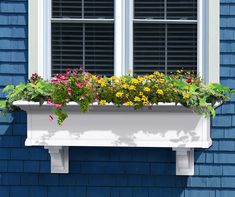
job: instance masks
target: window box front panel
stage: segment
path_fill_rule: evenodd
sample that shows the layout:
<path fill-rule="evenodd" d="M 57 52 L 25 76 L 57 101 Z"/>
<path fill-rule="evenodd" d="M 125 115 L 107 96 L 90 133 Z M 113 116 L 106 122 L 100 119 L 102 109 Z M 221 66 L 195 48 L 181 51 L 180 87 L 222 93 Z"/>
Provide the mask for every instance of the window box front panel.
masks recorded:
<path fill-rule="evenodd" d="M 100 106 L 94 105 L 90 107 L 90 111 L 86 113 L 81 113 L 77 104 L 73 103 L 66 107 L 69 116 L 61 126 L 57 125 L 57 120 L 49 121 L 48 116 L 54 112 L 52 106 L 45 104 L 40 107 L 38 103 L 28 102 L 18 102 L 15 104 L 27 112 L 28 120 L 28 133 L 26 145 L 31 146 L 43 146 L 47 145 L 54 146 L 98 146 L 151 147 L 167 147 L 176 148 L 180 147 L 195 148 L 207 148 L 211 145 L 211 141 L 209 133 L 209 120 L 200 115 L 195 114 L 191 110 L 187 109 L 182 106 L 176 106 L 173 104 L 154 106 L 150 109 L 141 110 L 135 111 L 133 108 L 123 107 L 118 108 L 112 105 L 108 106 Z"/>
<path fill-rule="evenodd" d="M 176 153 L 176 175 L 194 175 L 194 148 L 207 148 L 211 146 L 212 142 L 210 136 L 210 119 L 194 113 L 190 110 L 180 105 L 170 104 L 172 103 L 155 106 L 150 109 L 145 109 L 136 111 L 132 108 L 126 107 L 122 107 L 118 108 L 112 105 L 102 106 L 95 105 L 90 106 L 89 112 L 85 113 L 81 113 L 79 107 L 76 103 L 71 103 L 64 109 L 68 112 L 69 116 L 61 126 L 57 124 L 56 119 L 49 121 L 48 116 L 53 113 L 53 107 L 47 104 L 41 106 L 34 102 L 19 101 L 14 104 L 27 112 L 27 118 L 28 122 L 26 146 L 43 146 L 48 149 L 51 156 L 51 169 L 53 173 L 68 173 L 68 146 L 75 146 L 116 147 L 165 147 L 172 148 Z"/>

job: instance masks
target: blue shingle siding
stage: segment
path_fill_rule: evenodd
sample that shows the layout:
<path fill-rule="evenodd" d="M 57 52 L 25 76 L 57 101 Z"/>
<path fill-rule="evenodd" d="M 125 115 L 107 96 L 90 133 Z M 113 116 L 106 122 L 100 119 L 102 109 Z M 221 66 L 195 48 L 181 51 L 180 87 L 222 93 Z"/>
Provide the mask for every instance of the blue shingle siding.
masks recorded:
<path fill-rule="evenodd" d="M 217 110 L 218 116 L 212 120 L 212 130 L 213 146 L 207 150 L 200 149 L 195 151 L 195 177 L 175 176 L 175 153 L 168 149 L 138 148 L 70 148 L 70 174 L 51 174 L 49 156 L 46 150 L 40 147 L 25 147 L 24 143 L 26 136 L 26 114 L 22 112 L 16 112 L 0 118 L 0 197 L 71 197 L 75 196 L 84 197 L 158 197 L 230 197 L 235 196 L 235 96 L 232 101 L 224 105 Z M 16 84 L 27 81 L 28 56 L 27 45 L 28 45 L 27 20 L 28 0 L 0 0 L 0 89 L 9 84 Z M 226 85 L 235 88 L 235 0 L 221 0 L 221 82 Z M 5 97 L 1 93 L 0 98 Z"/>

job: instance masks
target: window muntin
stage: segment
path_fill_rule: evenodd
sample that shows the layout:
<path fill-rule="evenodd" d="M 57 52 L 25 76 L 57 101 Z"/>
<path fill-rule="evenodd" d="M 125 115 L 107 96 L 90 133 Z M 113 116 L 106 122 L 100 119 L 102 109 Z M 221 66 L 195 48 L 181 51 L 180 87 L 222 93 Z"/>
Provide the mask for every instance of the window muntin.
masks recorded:
<path fill-rule="evenodd" d="M 82 66 L 84 70 L 97 74 L 110 76 L 114 74 L 114 0 L 61 0 L 52 0 L 51 40 L 52 68 L 51 70 L 52 76 L 57 73 L 62 73 L 68 68 L 78 68 Z"/>
<path fill-rule="evenodd" d="M 197 0 L 168 0 L 158 1 L 148 0 L 144 1 L 136 0 L 134 2 L 135 10 L 134 17 L 133 50 L 133 60 L 134 64 L 133 69 L 135 74 L 142 74 L 151 73 L 157 70 L 164 72 L 168 74 L 177 70 L 182 69 L 197 72 Z M 157 13 L 153 10 L 161 11 Z"/>

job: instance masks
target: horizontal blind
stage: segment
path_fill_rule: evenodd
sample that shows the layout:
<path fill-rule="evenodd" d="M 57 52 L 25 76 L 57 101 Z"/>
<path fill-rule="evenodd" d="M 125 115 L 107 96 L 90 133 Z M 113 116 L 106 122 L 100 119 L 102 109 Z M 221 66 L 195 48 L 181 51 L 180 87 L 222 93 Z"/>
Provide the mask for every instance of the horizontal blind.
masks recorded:
<path fill-rule="evenodd" d="M 87 71 L 98 74 L 108 76 L 113 75 L 114 69 L 114 28 L 113 24 L 86 24 L 85 27 L 85 67 Z"/>
<path fill-rule="evenodd" d="M 150 18 L 163 19 L 164 17 L 164 0 L 149 0 L 145 1 L 141 0 L 135 0 L 135 5 L 134 3 L 135 11 L 135 17 L 136 19 L 141 18 Z"/>
<path fill-rule="evenodd" d="M 113 18 L 114 12 L 114 0 L 84 0 L 84 17 L 87 18 Z"/>
<path fill-rule="evenodd" d="M 67 18 L 65 17 L 72 18 L 108 18 L 112 19 L 114 15 L 114 0 L 53 0 L 52 3 L 52 14 L 53 18 Z"/>
<path fill-rule="evenodd" d="M 164 72 L 165 70 L 165 25 L 161 24 L 153 24 L 137 23 L 139 24 L 134 24 L 134 70 L 136 74 L 144 74 L 153 72 L 157 70 Z"/>
<path fill-rule="evenodd" d="M 52 24 L 52 74 L 60 73 L 64 72 L 67 68 L 76 68 L 83 65 L 83 25 L 81 24 L 72 24 L 54 23 L 56 24 Z"/>
<path fill-rule="evenodd" d="M 165 0 L 161 1 L 145 0 L 146 1 L 135 0 L 134 29 L 133 58 L 134 66 L 134 73 L 140 75 L 153 72 L 157 70 L 168 74 L 180 69 L 197 72 L 197 0 Z"/>
<path fill-rule="evenodd" d="M 105 75 L 110 76 L 114 74 L 114 23 L 112 20 L 107 22 L 105 19 L 113 19 L 114 9 L 114 0 L 52 0 L 52 15 L 53 15 L 51 28 L 52 48 L 52 75 L 64 72 L 68 68 L 77 68 L 82 67 L 87 71 L 100 75 Z"/>
<path fill-rule="evenodd" d="M 167 0 L 167 19 L 172 19 L 189 20 L 196 20 L 197 18 L 197 0 Z"/>
<path fill-rule="evenodd" d="M 63 18 L 67 17 L 72 18 L 81 18 L 82 16 L 82 0 L 52 0 L 52 14 L 53 18 Z"/>
<path fill-rule="evenodd" d="M 195 24 L 186 24 L 188 25 L 180 24 L 168 24 L 167 27 L 167 69 L 168 73 L 183 69 L 184 70 L 193 71 L 197 71 L 197 25 Z"/>

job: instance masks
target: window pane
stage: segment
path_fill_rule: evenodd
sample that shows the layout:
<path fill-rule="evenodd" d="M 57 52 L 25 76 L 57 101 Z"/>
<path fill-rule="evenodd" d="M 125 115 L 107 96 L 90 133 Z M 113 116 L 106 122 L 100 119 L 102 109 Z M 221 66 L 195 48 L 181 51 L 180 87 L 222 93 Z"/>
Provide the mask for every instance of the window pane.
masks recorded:
<path fill-rule="evenodd" d="M 135 11 L 135 17 L 136 19 L 147 18 L 164 19 L 164 0 L 135 0 L 135 5 L 134 3 Z"/>
<path fill-rule="evenodd" d="M 151 73 L 157 70 L 163 72 L 165 71 L 165 25 L 163 24 L 154 24 L 136 23 L 138 24 L 134 24 L 134 73 L 136 74 L 140 74 Z"/>
<path fill-rule="evenodd" d="M 169 24 L 168 27 L 167 34 L 168 36 L 167 41 L 168 39 L 167 46 L 167 62 L 168 69 L 167 67 L 168 73 L 173 72 L 180 69 L 188 70 L 196 72 L 197 70 L 197 25 L 195 24 L 180 25 L 178 24 Z"/>
<path fill-rule="evenodd" d="M 52 75 L 59 73 L 66 72 L 64 71 L 68 68 L 79 68 L 83 63 L 83 25 L 81 24 L 63 24 L 54 23 L 56 24 L 52 24 Z"/>
<path fill-rule="evenodd" d="M 167 3 L 167 19 L 171 19 L 188 20 L 196 20 L 197 18 L 197 0 L 168 0 Z"/>
<path fill-rule="evenodd" d="M 70 18 L 105 18 L 110 19 L 114 18 L 114 0 L 52 0 L 52 16 L 55 18 L 61 18 L 65 17 Z"/>
<path fill-rule="evenodd" d="M 197 0 L 144 0 L 146 1 L 140 0 L 135 0 L 134 7 L 135 5 L 135 19 L 167 19 L 188 20 L 196 20 L 197 18 Z"/>
<path fill-rule="evenodd" d="M 61 18 L 65 17 L 72 18 L 81 18 L 82 16 L 82 0 L 52 0 L 52 16 L 55 18 Z"/>
<path fill-rule="evenodd" d="M 52 25 L 52 75 L 64 72 L 68 68 L 78 68 L 84 65 L 86 70 L 90 72 L 102 75 L 114 75 L 114 24 L 87 24 L 65 23 L 56 23 Z"/>
<path fill-rule="evenodd" d="M 158 24 L 138 23 L 134 25 L 134 73 L 137 74 L 151 73 L 157 70 L 161 72 L 167 71 L 168 74 L 177 70 L 182 69 L 197 72 L 197 24 Z M 167 35 L 167 37 L 164 36 Z"/>
<path fill-rule="evenodd" d="M 103 75 L 110 76 L 114 74 L 114 25 L 112 24 L 86 24 L 85 29 L 85 66 L 86 70 L 92 73 Z"/>
<path fill-rule="evenodd" d="M 84 0 L 84 17 L 87 18 L 110 18 L 110 19 L 114 18 L 114 0 Z"/>

